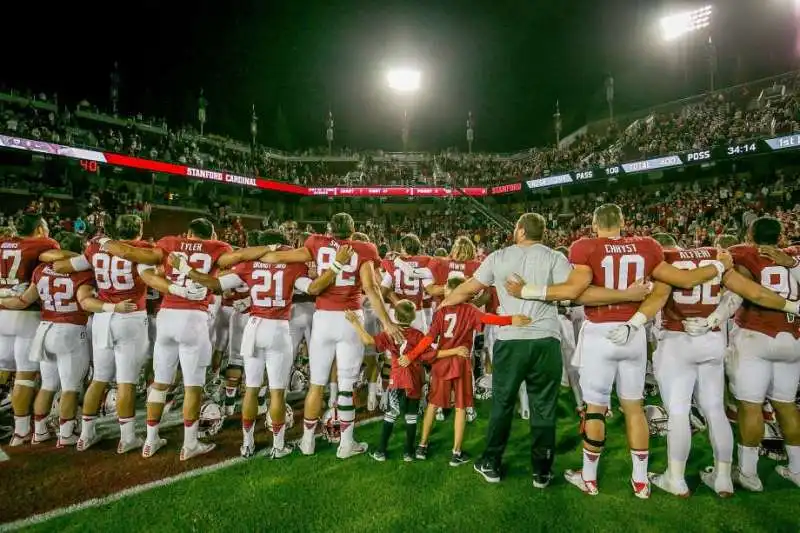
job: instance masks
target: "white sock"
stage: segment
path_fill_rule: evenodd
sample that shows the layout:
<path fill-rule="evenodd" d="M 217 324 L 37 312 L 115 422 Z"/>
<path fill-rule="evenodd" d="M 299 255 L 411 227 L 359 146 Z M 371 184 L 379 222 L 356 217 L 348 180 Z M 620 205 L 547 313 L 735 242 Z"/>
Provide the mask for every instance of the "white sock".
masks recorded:
<path fill-rule="evenodd" d="M 30 414 L 25 416 L 14 416 L 14 434 L 21 436 L 27 436 L 31 431 Z"/>
<path fill-rule="evenodd" d="M 368 382 L 368 391 L 369 397 L 373 398 L 377 396 L 377 382 L 373 383 L 374 382 L 370 382 L 369 384 Z"/>
<path fill-rule="evenodd" d="M 319 419 L 318 418 L 310 419 L 304 418 L 303 440 L 314 440 L 314 438 Z"/>
<path fill-rule="evenodd" d="M 136 438 L 135 431 L 135 417 L 130 417 L 128 418 L 119 418 L 118 420 L 120 428 L 120 440 L 126 442 L 132 441 Z"/>
<path fill-rule="evenodd" d="M 273 448 L 278 449 L 282 449 L 286 446 L 284 441 L 286 424 L 284 423 L 277 424 L 273 423 L 272 427 L 273 437 Z"/>
<path fill-rule="evenodd" d="M 722 478 L 731 479 L 731 468 L 732 464 L 729 462 L 717 462 L 715 465 L 715 471 L 718 478 Z"/>
<path fill-rule="evenodd" d="M 152 442 L 157 442 L 159 439 L 159 424 L 152 424 L 148 423 L 146 427 L 147 436 L 146 437 L 147 441 Z"/>
<path fill-rule="evenodd" d="M 199 421 L 195 420 L 188 425 L 187 424 L 188 420 L 184 422 L 184 448 L 193 448 L 197 446 L 198 442 L 198 435 Z"/>
<path fill-rule="evenodd" d="M 583 448 L 583 457 L 582 476 L 585 481 L 596 481 L 599 461 L 602 452 L 593 452 Z"/>
<path fill-rule="evenodd" d="M 632 473 L 632 478 L 635 483 L 647 483 L 648 479 L 647 472 L 648 474 L 649 450 L 631 450 L 632 466 L 633 464 Z"/>
<path fill-rule="evenodd" d="M 82 418 L 82 425 L 81 436 L 85 435 L 87 436 L 95 434 L 95 425 L 97 417 L 96 415 L 84 415 Z"/>
<path fill-rule="evenodd" d="M 789 470 L 794 474 L 800 474 L 800 445 L 784 445 L 787 453 Z"/>
<path fill-rule="evenodd" d="M 333 382 L 329 383 L 329 389 L 330 397 L 329 402 L 332 404 L 336 402 L 337 401 L 338 393 L 338 382 Z"/>
<path fill-rule="evenodd" d="M 42 435 L 48 433 L 49 431 L 47 427 L 47 422 L 46 417 L 42 417 L 34 416 L 34 430 L 36 434 Z"/>
<path fill-rule="evenodd" d="M 248 426 L 247 428 L 244 424 L 242 427 L 243 433 L 243 437 L 245 442 L 254 442 L 254 436 L 255 424 L 253 423 Z"/>
<path fill-rule="evenodd" d="M 671 480 L 677 482 L 681 483 L 685 483 L 685 468 L 686 464 L 684 461 L 672 459 L 668 459 L 668 467 L 667 471 Z"/>
<path fill-rule="evenodd" d="M 739 468 L 744 475 L 749 476 L 757 476 L 757 468 L 759 447 L 749 447 L 738 444 L 738 450 Z"/>
<path fill-rule="evenodd" d="M 61 422 L 60 427 L 60 438 L 66 438 L 71 437 L 74 433 L 76 425 L 76 419 L 71 419 L 67 420 Z"/>
<path fill-rule="evenodd" d="M 355 409 L 353 403 L 353 391 L 343 390 L 339 392 L 337 403 L 341 432 L 340 446 L 349 445 L 354 444 L 354 429 Z"/>

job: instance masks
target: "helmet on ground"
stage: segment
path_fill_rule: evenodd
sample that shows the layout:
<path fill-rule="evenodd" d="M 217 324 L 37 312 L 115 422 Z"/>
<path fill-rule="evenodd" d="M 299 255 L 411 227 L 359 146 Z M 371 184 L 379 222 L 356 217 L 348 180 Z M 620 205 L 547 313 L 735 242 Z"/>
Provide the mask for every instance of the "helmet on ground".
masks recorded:
<path fill-rule="evenodd" d="M 204 438 L 216 435 L 221 429 L 225 419 L 224 414 L 219 404 L 210 400 L 207 400 L 201 405 L 198 424 L 198 437 Z"/>
<path fill-rule="evenodd" d="M 481 400 L 486 400 L 492 397 L 492 374 L 485 374 L 477 379 L 475 385 L 475 398 Z"/>
<path fill-rule="evenodd" d="M 662 436 L 666 435 L 668 427 L 668 413 L 664 407 L 656 405 L 647 405 L 645 408 L 645 414 L 649 428 L 649 432 L 651 436 Z"/>
<path fill-rule="evenodd" d="M 287 430 L 291 429 L 294 425 L 294 416 L 293 409 L 287 404 L 285 407 L 285 419 L 284 423 Z M 272 421 L 269 409 L 267 410 L 265 420 L 265 426 L 267 431 L 270 432 L 272 431 Z"/>
<path fill-rule="evenodd" d="M 340 423 L 338 415 L 338 410 L 335 408 L 331 408 L 326 411 L 322 419 L 322 427 L 325 438 L 332 443 L 339 443 L 341 436 L 341 432 Z"/>

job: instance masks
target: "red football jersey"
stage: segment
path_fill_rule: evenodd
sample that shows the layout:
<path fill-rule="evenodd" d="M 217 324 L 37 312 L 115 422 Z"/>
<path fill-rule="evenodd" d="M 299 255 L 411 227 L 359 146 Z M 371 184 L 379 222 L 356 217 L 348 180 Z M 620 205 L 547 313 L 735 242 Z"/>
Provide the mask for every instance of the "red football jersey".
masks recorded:
<path fill-rule="evenodd" d="M 662 328 L 673 331 L 683 331 L 682 321 L 687 318 L 706 318 L 715 310 L 720 301 L 721 278 L 717 276 L 711 280 L 692 289 L 674 289 L 662 312 Z M 687 250 L 664 250 L 665 261 L 680 269 L 686 269 L 691 270 L 709 265 L 720 264 L 716 259 L 718 251 L 714 248 L 709 247 Z"/>
<path fill-rule="evenodd" d="M 437 350 L 444 350 L 463 346 L 471 351 L 473 346 L 475 332 L 482 327 L 481 317 L 485 314 L 471 304 L 463 303 L 457 305 L 438 308 L 434 314 L 428 334 L 437 344 Z M 431 372 L 437 377 L 443 379 L 453 379 L 471 371 L 471 366 L 469 360 L 459 357 L 449 357 L 434 361 Z"/>
<path fill-rule="evenodd" d="M 798 285 L 791 276 L 789 269 L 777 265 L 769 259 L 759 255 L 757 247 L 748 245 L 736 245 L 729 249 L 736 265 L 745 268 L 752 276 L 755 282 L 771 290 L 788 300 L 794 301 L 798 300 Z M 743 328 L 759 332 L 774 337 L 779 333 L 784 332 L 790 333 L 794 336 L 798 337 L 797 316 L 780 311 L 767 309 L 745 300 L 735 316 L 736 324 Z"/>
<path fill-rule="evenodd" d="M 393 262 L 384 260 L 383 265 L 384 270 L 392 277 L 394 293 L 400 297 L 412 301 L 415 305 L 416 310 L 421 310 L 423 307 L 424 296 L 427 294 L 424 288 L 423 281 L 418 278 L 410 278 L 399 269 L 394 266 Z M 427 256 L 409 256 L 400 258 L 405 262 L 414 268 L 428 268 L 432 258 Z"/>
<path fill-rule="evenodd" d="M 422 341 L 425 335 L 416 328 L 403 328 L 404 341 L 399 347 L 384 331 L 374 337 L 376 350 L 391 355 L 391 368 L 389 380 L 389 389 L 403 389 L 407 391 L 408 397 L 414 399 L 420 397 L 424 379 L 424 371 L 422 365 L 422 358 L 418 358 L 405 368 L 399 365 L 399 357 L 409 351 Z"/>
<path fill-rule="evenodd" d="M 222 307 L 232 307 L 234 302 L 245 299 L 250 295 L 250 291 L 248 287 L 241 286 L 223 293 Z"/>
<path fill-rule="evenodd" d="M 146 304 L 147 286 L 139 275 L 137 264 L 122 258 L 101 251 L 101 244 L 96 240 L 92 240 L 88 245 L 84 253 L 86 259 L 92 267 L 98 291 L 98 299 L 108 303 L 117 303 L 130 299 L 137 307 L 139 311 L 146 310 Z M 153 248 L 148 242 L 140 240 L 130 240 L 128 241 L 119 241 L 128 245 L 139 248 Z"/>
<path fill-rule="evenodd" d="M 309 250 L 313 259 L 317 266 L 318 275 L 322 274 L 333 263 L 337 249 L 343 245 L 350 245 L 354 251 L 349 262 L 343 266 L 343 270 L 337 276 L 335 282 L 316 298 L 316 308 L 320 310 L 340 311 L 361 309 L 362 281 L 360 277 L 361 267 L 368 262 L 372 262 L 377 270 L 380 265 L 380 259 L 376 248 L 372 243 L 333 238 L 322 235 L 312 235 L 306 241 L 304 247 Z"/>
<path fill-rule="evenodd" d="M 9 288 L 22 283 L 30 283 L 32 275 L 39 262 L 38 258 L 41 253 L 53 249 L 60 249 L 58 244 L 54 239 L 33 237 L 27 238 L 13 237 L 9 238 L 0 238 L 0 288 Z"/>
<path fill-rule="evenodd" d="M 236 264 L 232 270 L 249 288 L 249 294 L 251 298 L 250 314 L 257 317 L 275 320 L 287 320 L 291 318 L 292 295 L 296 280 L 307 275 L 307 266 L 301 263 L 289 264 L 270 264 L 254 261 Z"/>
<path fill-rule="evenodd" d="M 481 263 L 477 260 L 463 261 L 447 258 L 429 258 L 429 267 L 433 275 L 435 285 L 445 285 L 451 277 L 471 278 Z"/>
<path fill-rule="evenodd" d="M 76 272 L 71 274 L 60 274 L 54 271 L 50 264 L 40 264 L 35 270 L 32 277 L 32 282 L 36 285 L 41 303 L 41 320 L 56 323 L 65 323 L 85 326 L 88 321 L 88 313 L 81 308 L 77 300 L 77 293 L 80 286 L 93 283 L 94 279 L 91 271 Z"/>
<path fill-rule="evenodd" d="M 648 278 L 656 267 L 664 261 L 664 252 L 660 245 L 651 237 L 632 237 L 606 238 L 589 238 L 581 239 L 572 244 L 569 254 L 569 260 L 574 265 L 584 265 L 591 268 L 593 276 L 591 285 L 624 291 L 637 280 Z M 586 307 L 586 318 L 592 322 L 624 322 L 630 319 L 637 311 L 640 304 L 637 301 L 613 305 Z"/>
<path fill-rule="evenodd" d="M 228 244 L 217 240 L 205 240 L 171 236 L 162 238 L 156 244 L 156 248 L 162 249 L 164 258 L 163 266 L 166 277 L 174 284 L 186 286 L 191 281 L 187 276 L 172 268 L 169 262 L 169 253 L 174 252 L 183 255 L 190 266 L 200 272 L 209 274 L 215 271 L 218 259 L 224 254 L 232 251 L 232 247 Z M 162 309 L 173 309 L 196 310 L 207 312 L 211 301 L 211 291 L 204 300 L 193 301 L 170 294 L 164 295 Z"/>

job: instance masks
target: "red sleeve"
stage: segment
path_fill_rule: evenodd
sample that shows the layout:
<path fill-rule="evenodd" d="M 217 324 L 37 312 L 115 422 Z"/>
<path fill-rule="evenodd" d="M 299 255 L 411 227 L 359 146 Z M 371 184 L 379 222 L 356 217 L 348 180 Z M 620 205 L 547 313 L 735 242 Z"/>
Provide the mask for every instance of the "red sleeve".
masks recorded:
<path fill-rule="evenodd" d="M 90 271 L 85 271 L 77 273 L 78 274 L 75 282 L 76 288 L 87 284 L 91 285 L 94 279 L 93 270 L 88 270 Z"/>
<path fill-rule="evenodd" d="M 169 253 L 173 248 L 172 244 L 173 244 L 173 237 L 163 237 L 156 242 L 154 248 L 161 250 L 164 257 L 165 261 L 168 260 Z"/>
<path fill-rule="evenodd" d="M 84 256 L 89 263 L 92 264 L 92 258 L 94 254 L 98 251 L 98 247 L 96 241 L 93 240 L 89 242 L 84 251 Z"/>
<path fill-rule="evenodd" d="M 244 281 L 247 277 L 250 271 L 253 262 L 246 261 L 248 262 L 237 263 L 230 269 L 233 273 L 237 275 Z"/>
<path fill-rule="evenodd" d="M 378 352 L 384 352 L 388 351 L 390 346 L 388 337 L 385 332 L 381 332 L 374 336 L 375 347 Z"/>
<path fill-rule="evenodd" d="M 490 325 L 504 326 L 508 326 L 512 324 L 512 315 L 498 315 L 490 313 L 485 313 L 478 311 L 478 318 L 480 323 Z"/>
<path fill-rule="evenodd" d="M 60 249 L 60 246 L 58 242 L 51 238 L 47 238 L 46 241 L 43 252 L 44 251 L 54 249 Z"/>
<path fill-rule="evenodd" d="M 589 261 L 589 257 L 591 254 L 591 250 L 590 241 L 584 239 L 580 239 L 571 245 L 569 252 L 569 260 L 572 265 L 590 265 Z"/>
<path fill-rule="evenodd" d="M 437 309 L 433 316 L 431 325 L 428 332 L 428 335 L 435 339 L 439 337 L 443 329 L 443 315 L 440 309 Z"/>
<path fill-rule="evenodd" d="M 411 361 L 415 360 L 433 344 L 434 337 L 428 334 L 408 353 L 406 355 Z"/>
<path fill-rule="evenodd" d="M 316 254 L 319 247 L 318 240 L 318 235 L 311 235 L 305 240 L 304 246 L 311 254 L 312 258 L 316 258 Z"/>

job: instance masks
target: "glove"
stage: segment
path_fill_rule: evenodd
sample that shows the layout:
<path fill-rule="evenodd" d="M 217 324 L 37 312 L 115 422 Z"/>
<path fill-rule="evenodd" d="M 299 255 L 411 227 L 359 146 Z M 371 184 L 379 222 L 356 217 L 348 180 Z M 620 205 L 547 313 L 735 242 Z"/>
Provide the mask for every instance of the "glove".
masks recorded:
<path fill-rule="evenodd" d="M 716 310 L 710 314 L 706 319 L 709 329 L 715 329 L 720 327 L 727 319 L 727 317 L 723 315 Z"/>
<path fill-rule="evenodd" d="M 700 336 L 706 334 L 712 327 L 709 322 L 709 318 L 694 317 L 692 318 L 688 318 L 682 321 L 683 328 L 686 333 L 691 336 Z"/>
<path fill-rule="evenodd" d="M 186 288 L 186 298 L 191 301 L 196 301 L 203 300 L 207 297 L 208 292 L 207 288 L 203 286 L 193 282 Z"/>
<path fill-rule="evenodd" d="M 251 299 L 249 296 L 246 298 L 234 301 L 232 305 L 235 310 L 240 313 L 244 313 L 251 304 Z"/>
<path fill-rule="evenodd" d="M 644 314 L 637 312 L 632 318 L 625 323 L 618 326 L 611 330 L 606 336 L 608 340 L 617 345 L 622 346 L 626 345 L 639 328 L 643 326 L 648 321 Z"/>

